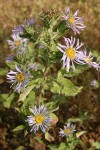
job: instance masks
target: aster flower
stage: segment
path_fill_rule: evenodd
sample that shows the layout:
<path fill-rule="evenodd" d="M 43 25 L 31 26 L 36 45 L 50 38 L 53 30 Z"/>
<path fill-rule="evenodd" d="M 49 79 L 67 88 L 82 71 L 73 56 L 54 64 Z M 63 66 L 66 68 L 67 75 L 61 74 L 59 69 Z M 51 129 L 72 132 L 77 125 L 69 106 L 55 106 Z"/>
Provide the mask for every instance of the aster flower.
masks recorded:
<path fill-rule="evenodd" d="M 23 48 L 23 46 L 26 42 L 28 40 L 24 38 L 23 40 L 19 35 L 20 34 L 17 34 L 13 33 L 11 37 L 12 37 L 13 40 L 7 40 L 8 44 L 9 44 L 10 48 L 14 50 L 15 49 L 19 49 Z"/>
<path fill-rule="evenodd" d="M 80 43 L 79 45 L 79 39 L 76 40 L 75 38 L 71 37 L 71 39 L 67 38 L 64 38 L 65 42 L 66 45 L 57 44 L 59 45 L 58 48 L 63 54 L 63 56 L 61 60 L 63 61 L 63 67 L 66 67 L 67 72 L 69 72 L 70 66 L 71 65 L 73 66 L 71 67 L 75 70 L 74 62 L 79 63 L 80 58 L 77 56 L 77 55 L 79 51 L 78 51 L 83 45 L 83 43 Z M 76 45 L 75 43 L 76 41 Z"/>
<path fill-rule="evenodd" d="M 78 10 L 73 14 L 75 15 L 71 15 L 70 10 L 69 6 L 68 9 L 65 9 L 65 14 L 64 12 L 62 18 L 67 21 L 66 22 L 67 27 L 71 28 L 74 32 L 75 35 L 77 33 L 80 34 L 80 30 L 84 30 L 86 27 L 84 24 L 83 17 L 78 17 L 79 10 L 78 12 Z"/>
<path fill-rule="evenodd" d="M 32 127 L 31 130 L 32 131 L 36 132 L 37 131 L 40 129 L 44 132 L 46 132 L 49 128 L 51 124 L 52 120 L 52 119 L 49 113 L 44 105 L 40 106 L 37 108 L 35 105 L 33 109 L 31 109 L 29 110 L 33 113 L 32 114 L 31 116 L 27 116 L 28 118 L 26 121 L 30 124 L 28 125 Z"/>
<path fill-rule="evenodd" d="M 24 26 L 25 25 L 20 25 L 16 27 L 12 30 L 14 34 L 22 34 Z"/>
<path fill-rule="evenodd" d="M 86 49 L 82 51 L 81 50 L 78 54 L 79 59 L 80 57 L 81 62 L 80 63 L 84 65 L 84 64 L 88 64 L 91 68 L 91 66 L 97 69 L 97 70 L 100 69 L 100 64 L 97 63 L 93 61 L 93 58 L 91 50 L 87 56 L 87 52 Z"/>
<path fill-rule="evenodd" d="M 13 61 L 15 56 L 9 56 L 6 58 L 6 62 L 12 62 Z"/>
<path fill-rule="evenodd" d="M 16 65 L 15 64 L 16 71 L 9 70 L 11 71 L 9 73 L 8 71 L 7 78 L 8 82 L 12 84 L 11 87 L 14 85 L 15 85 L 15 90 L 13 91 L 17 91 L 19 94 L 22 89 L 22 91 L 26 89 L 24 88 L 28 85 L 30 74 L 26 71 L 21 71 L 21 69 Z"/>
<path fill-rule="evenodd" d="M 59 135 L 63 137 L 66 136 L 66 137 L 71 135 L 72 134 L 76 131 L 75 128 L 75 126 L 73 124 L 69 123 L 67 123 L 64 127 L 64 129 L 59 128 L 61 129 L 60 130 Z"/>
<path fill-rule="evenodd" d="M 26 24 L 26 26 L 34 25 L 35 21 L 32 17 L 31 19 L 27 20 L 25 20 Z"/>

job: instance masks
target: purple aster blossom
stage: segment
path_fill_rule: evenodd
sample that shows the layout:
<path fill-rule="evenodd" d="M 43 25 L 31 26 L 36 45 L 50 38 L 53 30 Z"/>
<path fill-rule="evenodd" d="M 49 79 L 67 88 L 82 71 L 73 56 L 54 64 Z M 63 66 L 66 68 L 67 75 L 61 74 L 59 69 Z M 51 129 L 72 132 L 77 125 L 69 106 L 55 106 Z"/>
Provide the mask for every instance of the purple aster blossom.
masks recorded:
<path fill-rule="evenodd" d="M 76 131 L 75 128 L 76 127 L 72 124 L 70 123 L 66 123 L 68 124 L 65 124 L 64 129 L 59 128 L 61 129 L 60 130 L 59 135 L 62 137 L 66 136 L 66 137 L 71 135 L 72 134 Z"/>
<path fill-rule="evenodd" d="M 31 19 L 27 20 L 25 20 L 26 24 L 26 26 L 34 25 L 35 21 L 32 17 Z"/>
<path fill-rule="evenodd" d="M 11 36 L 13 40 L 7 40 L 7 41 L 9 45 L 12 50 L 19 49 L 23 48 L 27 41 L 27 39 L 23 38 L 20 37 L 19 34 L 12 34 L 12 36 Z"/>
<path fill-rule="evenodd" d="M 61 60 L 63 61 L 63 67 L 66 67 L 67 72 L 69 72 L 70 68 L 71 65 L 74 71 L 75 69 L 74 63 L 76 63 L 81 64 L 79 62 L 80 58 L 77 56 L 79 51 L 78 51 L 84 44 L 85 43 L 80 43 L 79 45 L 79 39 L 76 40 L 75 38 L 71 37 L 71 39 L 67 38 L 64 38 L 65 42 L 66 45 L 64 45 L 58 44 L 58 48 L 63 54 L 63 56 Z"/>
<path fill-rule="evenodd" d="M 23 32 L 24 25 L 20 25 L 16 27 L 12 30 L 14 34 L 22 34 Z"/>
<path fill-rule="evenodd" d="M 67 27 L 71 28 L 74 32 L 75 35 L 76 33 L 80 34 L 80 30 L 84 30 L 86 27 L 84 24 L 83 17 L 78 17 L 79 10 L 78 12 L 78 10 L 73 14 L 75 15 L 71 15 L 70 11 L 70 7 L 67 8 L 69 9 L 65 9 L 65 13 L 63 13 L 62 19 L 66 20 L 66 23 Z"/>
<path fill-rule="evenodd" d="M 52 120 L 52 119 L 49 112 L 47 110 L 45 106 L 43 105 L 39 106 L 38 109 L 35 105 L 33 109 L 30 109 L 30 110 L 32 114 L 31 116 L 27 116 L 27 118 L 26 122 L 28 122 L 29 126 L 33 127 L 31 129 L 31 133 L 33 131 L 34 132 L 38 131 L 40 129 L 45 133 L 49 128 L 51 124 Z"/>
<path fill-rule="evenodd" d="M 22 72 L 21 69 L 16 65 L 15 64 L 16 71 L 10 70 L 10 72 L 8 72 L 7 77 L 8 82 L 12 84 L 11 87 L 14 86 L 15 88 L 14 93 L 16 90 L 19 94 L 21 92 L 19 91 L 24 91 L 26 86 L 28 85 L 29 79 L 31 77 L 29 73 L 28 72 L 23 70 Z"/>
<path fill-rule="evenodd" d="M 97 70 L 100 69 L 100 64 L 97 63 L 93 61 L 93 58 L 91 50 L 87 56 L 87 52 L 86 49 L 82 51 L 81 50 L 78 54 L 78 58 L 79 57 L 81 61 L 79 61 L 80 63 L 84 65 L 85 64 L 87 64 L 91 67 L 93 67 L 97 69 Z"/>
<path fill-rule="evenodd" d="M 13 61 L 15 56 L 13 55 L 14 56 L 9 56 L 6 58 L 6 62 L 12 62 Z"/>

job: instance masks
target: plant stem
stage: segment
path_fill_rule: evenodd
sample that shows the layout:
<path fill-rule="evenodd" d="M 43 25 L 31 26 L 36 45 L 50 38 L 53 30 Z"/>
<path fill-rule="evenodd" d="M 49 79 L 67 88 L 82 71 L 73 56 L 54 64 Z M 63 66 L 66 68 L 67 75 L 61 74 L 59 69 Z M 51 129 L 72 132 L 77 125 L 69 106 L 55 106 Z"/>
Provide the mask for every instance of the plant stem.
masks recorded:
<path fill-rule="evenodd" d="M 45 78 L 48 72 L 47 73 L 47 69 L 46 68 L 43 76 L 44 80 L 40 86 L 40 88 L 39 93 L 40 93 L 37 99 L 37 103 L 39 107 L 40 105 L 40 101 L 42 93 L 43 88 L 46 80 L 46 78 Z"/>

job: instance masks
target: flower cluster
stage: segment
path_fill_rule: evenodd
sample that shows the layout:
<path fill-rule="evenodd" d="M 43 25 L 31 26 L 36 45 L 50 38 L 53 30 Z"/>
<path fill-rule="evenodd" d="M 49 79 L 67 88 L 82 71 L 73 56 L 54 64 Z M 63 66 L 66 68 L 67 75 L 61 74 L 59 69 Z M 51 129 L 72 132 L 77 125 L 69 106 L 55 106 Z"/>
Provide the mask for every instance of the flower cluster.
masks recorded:
<path fill-rule="evenodd" d="M 85 44 L 81 43 L 79 45 L 79 39 L 78 39 L 71 37 L 71 39 L 67 38 L 64 38 L 65 44 L 65 45 L 58 44 L 58 48 L 63 54 L 63 56 L 61 60 L 63 61 L 63 67 L 66 67 L 66 71 L 69 72 L 71 65 L 74 71 L 75 70 L 75 66 L 74 63 L 76 63 L 82 65 L 86 64 L 93 67 L 97 69 L 97 70 L 100 69 L 100 65 L 97 63 L 93 61 L 93 59 L 92 52 L 88 53 L 90 54 L 88 56 L 87 53 L 86 49 L 84 50 L 80 50 L 82 51 L 78 50 L 82 48 L 81 47 Z"/>
<path fill-rule="evenodd" d="M 41 131 L 44 132 L 44 133 L 48 131 L 52 123 L 52 119 L 53 120 L 50 114 L 47 110 L 47 108 L 43 105 L 42 105 L 38 107 L 36 106 L 35 105 L 33 109 L 31 108 L 30 107 L 30 112 L 33 113 L 29 116 L 27 116 L 27 118 L 26 122 L 28 122 L 28 123 L 31 128 L 31 132 L 35 132 L 34 133 L 38 131 L 39 129 L 43 130 Z M 76 127 L 72 124 L 70 123 L 66 123 L 68 124 L 65 124 L 64 129 L 59 128 L 61 129 L 60 130 L 59 135 L 63 137 L 66 136 L 66 137 L 71 135 L 72 134 L 76 131 L 75 128 Z"/>
<path fill-rule="evenodd" d="M 88 56 L 87 53 L 86 48 L 85 50 L 81 47 L 85 44 L 81 43 L 79 45 L 79 39 L 74 38 L 76 37 L 66 38 L 64 36 L 65 45 L 58 44 L 58 48 L 63 54 L 63 56 L 61 60 L 63 61 L 63 67 L 66 67 L 66 71 L 69 72 L 71 66 L 75 71 L 75 67 L 74 63 L 76 63 L 80 65 L 88 64 L 88 65 L 93 67 L 97 69 L 97 70 L 100 69 L 100 65 L 97 63 L 93 61 L 92 51 L 91 53 L 90 51 Z M 68 6 L 68 9 L 65 9 L 65 13 L 63 13 L 63 17 L 62 15 L 61 19 L 66 21 L 66 25 L 67 27 L 72 29 L 74 32 L 75 35 L 77 33 L 80 34 L 80 31 L 84 30 L 87 27 L 84 24 L 83 19 L 82 17 L 78 17 L 78 15 L 79 11 L 77 10 L 74 15 L 71 15 L 70 9 Z M 80 50 L 81 48 L 81 52 Z"/>
<path fill-rule="evenodd" d="M 15 68 L 13 66 L 13 70 L 11 69 L 9 73 L 8 71 L 7 78 L 7 82 L 11 83 L 11 88 L 13 85 L 14 89 L 14 92 L 18 91 L 16 92 L 20 93 L 23 92 L 27 86 L 31 77 L 32 77 L 30 73 L 30 70 L 37 70 L 37 64 L 35 63 L 27 62 L 29 63 L 25 62 L 25 56 L 26 58 L 25 54 L 27 54 L 28 44 L 28 40 L 29 42 L 28 38 L 25 38 L 21 37 L 21 36 L 26 28 L 32 26 L 34 23 L 34 19 L 29 19 L 31 20 L 25 20 L 25 25 L 20 25 L 14 28 L 12 31 L 13 32 L 11 36 L 12 38 L 12 40 L 7 40 L 9 47 L 10 45 L 11 50 L 14 50 L 14 54 L 12 56 L 8 56 L 6 59 L 6 62 L 9 63 L 9 62 L 11 63 L 15 63 Z M 27 63 L 27 65 L 25 64 L 24 63 Z M 21 63 L 23 64 L 21 65 L 20 65 Z M 19 59 L 20 57 L 20 61 Z M 15 58 L 16 60 L 14 60 Z M 15 61 L 17 60 L 17 62 Z M 23 61 L 23 63 L 21 62 Z M 17 66 L 16 64 L 17 63 Z"/>
<path fill-rule="evenodd" d="M 32 19 L 24 21 L 27 23 L 24 25 L 20 25 L 16 27 L 12 30 L 13 32 L 13 34 L 11 36 L 12 40 L 7 40 L 8 44 L 12 50 L 16 50 L 17 54 L 20 52 L 22 53 L 23 51 L 25 53 L 26 48 L 27 50 L 27 43 L 28 39 L 26 38 L 22 38 L 19 36 L 23 33 L 23 29 L 25 29 L 25 28 L 30 26 L 34 24 L 34 19 Z"/>

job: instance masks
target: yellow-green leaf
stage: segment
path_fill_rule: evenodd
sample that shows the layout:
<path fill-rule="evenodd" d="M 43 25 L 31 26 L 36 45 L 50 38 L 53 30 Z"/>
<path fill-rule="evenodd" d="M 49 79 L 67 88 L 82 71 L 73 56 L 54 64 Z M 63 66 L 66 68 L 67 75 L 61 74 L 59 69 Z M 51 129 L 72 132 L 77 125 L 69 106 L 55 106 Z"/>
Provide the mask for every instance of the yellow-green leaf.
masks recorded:
<path fill-rule="evenodd" d="M 50 142 L 54 141 L 55 140 L 54 137 L 52 137 L 47 131 L 45 134 L 45 139 L 49 141 Z"/>
<path fill-rule="evenodd" d="M 25 129 L 25 126 L 24 125 L 21 125 L 17 126 L 14 130 L 13 128 L 13 132 L 18 131 Z"/>
<path fill-rule="evenodd" d="M 82 135 L 88 131 L 80 131 L 82 132 L 77 132 L 76 135 L 77 139 L 78 138 Z"/>
<path fill-rule="evenodd" d="M 36 85 L 30 85 L 32 86 L 28 86 L 25 90 L 20 96 L 18 102 L 20 101 L 24 101 L 27 96 L 35 86 Z"/>

